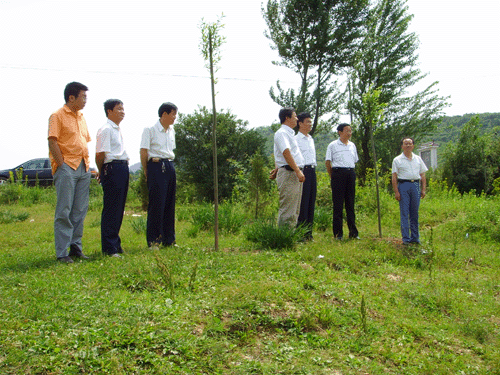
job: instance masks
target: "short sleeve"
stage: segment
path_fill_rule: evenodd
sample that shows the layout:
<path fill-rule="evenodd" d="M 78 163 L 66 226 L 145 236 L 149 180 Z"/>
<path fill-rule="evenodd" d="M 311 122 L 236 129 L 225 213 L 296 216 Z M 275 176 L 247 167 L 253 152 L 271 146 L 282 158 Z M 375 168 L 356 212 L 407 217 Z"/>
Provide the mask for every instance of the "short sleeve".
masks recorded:
<path fill-rule="evenodd" d="M 397 164 L 397 160 L 398 159 L 394 158 L 392 164 L 392 173 L 396 173 L 397 175 L 398 171 Z"/>
<path fill-rule="evenodd" d="M 354 158 L 354 163 L 356 163 L 360 160 L 359 159 L 357 151 L 357 148 L 355 144 L 353 144 L 354 156 L 353 154 Z"/>
<path fill-rule="evenodd" d="M 54 113 L 50 116 L 49 120 L 48 133 L 48 138 L 55 138 L 56 140 L 59 138 L 61 126 L 61 122 L 58 117 L 56 113 Z"/>
<path fill-rule="evenodd" d="M 83 117 L 82 115 L 82 121 L 84 125 L 85 129 L 85 138 L 87 142 L 87 143 L 91 141 L 91 139 L 90 135 L 88 131 L 88 127 L 87 126 L 86 121 Z"/>
<path fill-rule="evenodd" d="M 172 150 L 175 150 L 176 148 L 175 132 L 175 130 L 176 129 L 172 128 L 172 134 L 171 136 L 172 140 L 171 138 L 172 144 Z"/>
<path fill-rule="evenodd" d="M 141 140 L 140 147 L 141 149 L 145 149 L 149 150 L 150 149 L 151 141 L 150 130 L 149 128 L 145 128 L 143 131 Z"/>
<path fill-rule="evenodd" d="M 428 169 L 425 164 L 423 160 L 419 156 L 420 162 L 420 170 L 419 174 L 421 174 L 427 171 Z"/>
<path fill-rule="evenodd" d="M 97 134 L 96 147 L 96 153 L 105 152 L 110 152 L 111 150 L 111 129 L 108 127 L 99 130 Z"/>
<path fill-rule="evenodd" d="M 331 154 L 331 143 L 327 148 L 326 152 L 325 161 L 332 161 Z"/>
<path fill-rule="evenodd" d="M 285 135 L 280 132 L 276 132 L 275 136 L 274 137 L 274 142 L 278 150 L 282 155 L 286 149 L 290 149 L 291 151 L 291 147 L 289 143 L 287 137 L 286 139 Z"/>

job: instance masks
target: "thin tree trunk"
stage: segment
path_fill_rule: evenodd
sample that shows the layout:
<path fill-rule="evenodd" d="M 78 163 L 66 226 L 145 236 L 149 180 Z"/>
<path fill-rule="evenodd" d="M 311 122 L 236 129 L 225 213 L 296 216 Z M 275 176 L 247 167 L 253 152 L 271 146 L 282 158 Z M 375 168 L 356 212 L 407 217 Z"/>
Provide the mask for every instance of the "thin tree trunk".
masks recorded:
<path fill-rule="evenodd" d="M 215 99 L 215 87 L 213 66 L 212 45 L 212 33 L 213 32 L 209 31 L 209 43 L 210 65 L 211 86 L 212 94 L 213 116 L 213 127 L 212 131 L 213 145 L 213 156 L 214 178 L 214 238 L 214 246 L 216 252 L 219 248 L 219 244 L 218 211 L 218 184 L 217 149 L 217 140 L 216 131 L 217 117 Z"/>

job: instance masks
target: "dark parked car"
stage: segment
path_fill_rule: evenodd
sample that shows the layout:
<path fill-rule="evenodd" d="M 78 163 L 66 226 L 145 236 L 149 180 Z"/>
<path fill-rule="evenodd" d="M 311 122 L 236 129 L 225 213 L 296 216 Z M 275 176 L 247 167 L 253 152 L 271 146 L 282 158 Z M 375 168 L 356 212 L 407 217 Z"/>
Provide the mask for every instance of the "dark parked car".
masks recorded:
<path fill-rule="evenodd" d="M 15 180 L 17 180 L 19 174 L 22 167 L 22 180 L 25 181 L 28 179 L 28 184 L 35 185 L 37 177 L 40 185 L 49 185 L 53 183 L 53 179 L 52 174 L 50 160 L 49 158 L 42 158 L 38 159 L 33 159 L 22 164 L 14 168 L 0 171 L 0 184 L 10 181 L 10 172 L 12 172 Z M 91 177 L 96 178 L 98 172 L 96 168 L 90 167 Z"/>
<path fill-rule="evenodd" d="M 0 184 L 10 181 L 10 173 L 11 171 L 16 181 L 22 168 L 22 180 L 26 181 L 27 178 L 29 184 L 35 184 L 38 176 L 39 185 L 47 185 L 52 184 L 53 180 L 50 162 L 49 158 L 41 158 L 37 159 L 33 159 L 22 164 L 14 168 L 0 171 Z"/>

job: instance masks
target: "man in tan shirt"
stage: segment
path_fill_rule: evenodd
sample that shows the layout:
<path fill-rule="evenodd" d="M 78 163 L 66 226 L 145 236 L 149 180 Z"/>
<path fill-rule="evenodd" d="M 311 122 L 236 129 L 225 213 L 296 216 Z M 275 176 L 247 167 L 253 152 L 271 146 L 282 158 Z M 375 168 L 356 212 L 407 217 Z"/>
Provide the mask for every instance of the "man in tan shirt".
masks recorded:
<path fill-rule="evenodd" d="M 57 194 L 57 203 L 55 211 L 54 229 L 55 245 L 57 259 L 64 263 L 73 263 L 72 257 L 87 259 L 82 250 L 83 223 L 87 212 L 89 200 L 89 187 L 91 175 L 89 168 L 89 154 L 87 144 L 91 140 L 83 114 L 79 111 L 86 105 L 86 92 L 88 88 L 83 84 L 76 82 L 70 82 L 64 90 L 65 105 L 50 116 L 48 133 L 49 155 L 51 160 L 52 172 Z"/>

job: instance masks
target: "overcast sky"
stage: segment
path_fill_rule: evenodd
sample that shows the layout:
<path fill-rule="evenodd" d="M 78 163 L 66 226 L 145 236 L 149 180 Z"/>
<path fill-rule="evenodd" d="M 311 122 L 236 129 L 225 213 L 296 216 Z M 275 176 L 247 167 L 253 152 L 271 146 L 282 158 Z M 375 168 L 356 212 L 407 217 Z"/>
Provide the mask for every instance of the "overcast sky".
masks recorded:
<path fill-rule="evenodd" d="M 47 137 L 48 116 L 64 104 L 63 91 L 67 82 L 80 81 L 89 87 L 87 104 L 83 111 L 93 141 L 89 145 L 92 166 L 94 162 L 96 132 L 106 121 L 102 103 L 108 98 L 118 98 L 124 102 L 126 116 L 121 125 L 126 148 L 133 164 L 139 161 L 139 147 L 142 128 L 155 124 L 159 105 L 166 101 L 175 102 L 181 113 L 190 114 L 199 106 L 211 106 L 210 83 L 204 61 L 199 51 L 201 18 L 214 22 L 223 12 L 227 42 L 223 47 L 220 65 L 217 104 L 218 109 L 229 109 L 241 119 L 248 121 L 250 127 L 269 125 L 278 119 L 279 107 L 269 97 L 268 90 L 279 78 L 285 87 L 299 87 L 299 78 L 290 71 L 272 64 L 278 58 L 264 35 L 265 23 L 261 14 L 261 0 L 195 0 L 167 1 L 143 0 L 139 2 L 104 0 L 0 0 L 0 117 L 1 125 L 0 168 L 10 168 L 32 158 L 48 156 Z M 466 113 L 500 112 L 500 0 L 408 0 L 409 11 L 414 17 L 411 28 L 420 38 L 420 69 L 429 74 L 424 84 L 439 81 L 440 95 L 451 96 L 447 115 L 460 115 Z"/>

